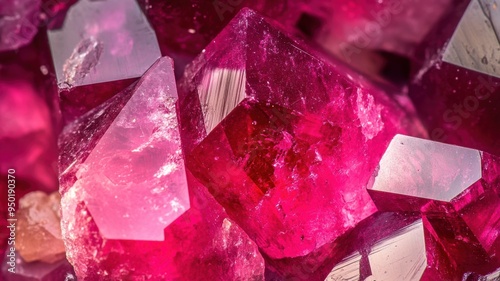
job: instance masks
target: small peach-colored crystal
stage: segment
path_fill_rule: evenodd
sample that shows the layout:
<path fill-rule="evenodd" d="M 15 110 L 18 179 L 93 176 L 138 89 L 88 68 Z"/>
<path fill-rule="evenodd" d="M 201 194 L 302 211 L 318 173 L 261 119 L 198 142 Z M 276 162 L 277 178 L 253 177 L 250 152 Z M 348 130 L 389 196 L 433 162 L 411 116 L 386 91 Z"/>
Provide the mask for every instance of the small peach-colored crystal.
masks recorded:
<path fill-rule="evenodd" d="M 62 259 L 65 255 L 65 249 L 63 241 L 61 240 L 60 215 L 60 196 L 57 191 L 49 195 L 40 191 L 35 191 L 27 194 L 20 199 L 20 206 L 17 212 L 17 217 L 18 221 L 17 228 L 16 247 L 23 259 L 28 262 L 37 261 L 42 261 L 52 263 Z"/>

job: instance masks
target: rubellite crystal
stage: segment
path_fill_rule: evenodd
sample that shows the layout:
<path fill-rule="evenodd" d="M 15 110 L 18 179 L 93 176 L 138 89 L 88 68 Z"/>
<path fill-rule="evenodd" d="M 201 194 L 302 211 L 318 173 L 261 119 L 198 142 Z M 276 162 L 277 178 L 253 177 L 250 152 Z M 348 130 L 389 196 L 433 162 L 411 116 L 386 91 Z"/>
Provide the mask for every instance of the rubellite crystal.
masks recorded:
<path fill-rule="evenodd" d="M 224 207 L 228 213 L 249 235 L 271 260 L 303 257 L 344 234 L 362 220 L 375 212 L 375 208 L 364 188 L 369 177 L 385 147 L 395 133 L 403 131 L 419 134 L 418 124 L 383 93 L 368 86 L 361 86 L 351 81 L 348 74 L 341 74 L 342 68 L 329 65 L 316 57 L 308 48 L 289 38 L 271 23 L 250 10 L 244 9 L 187 69 L 180 86 L 185 146 L 188 153 L 187 166 Z M 314 277 L 303 275 L 287 277 L 309 280 Z M 195 112 L 203 113 L 203 118 L 193 119 Z"/>
<path fill-rule="evenodd" d="M 0 193 L 7 194 L 7 172 L 15 176 L 15 197 L 0 196 L 0 215 L 16 219 L 15 234 L 7 230 L 5 218 L 0 221 L 1 280 L 195 280 L 258 280 L 277 281 L 372 280 L 481 281 L 498 279 L 500 264 L 500 136 L 494 128 L 500 116 L 498 92 L 500 75 L 497 65 L 500 9 L 496 0 L 295 0 L 4 0 L 0 7 L 0 174 Z M 53 192 L 59 186 L 63 221 L 59 227 L 58 195 L 32 191 Z M 414 111 L 419 112 L 433 141 L 411 136 L 428 137 Z M 9 214 L 7 201 L 16 203 L 17 213 Z M 56 176 L 58 153 L 60 173 L 59 185 Z M 6 237 L 16 235 L 15 246 Z M 55 139 L 60 136 L 59 154 Z"/>
<path fill-rule="evenodd" d="M 500 95 L 497 94 L 500 88 L 499 73 L 496 66 L 497 40 L 497 31 L 495 27 L 500 16 L 500 11 L 492 1 L 481 1 L 472 1 L 446 47 L 438 52 L 433 54 L 435 58 L 429 60 L 420 72 L 410 87 L 410 95 L 414 103 L 430 133 L 430 137 L 434 140 L 476 148 L 491 153 L 500 154 L 500 136 L 497 129 L 492 131 L 500 117 Z"/>
<path fill-rule="evenodd" d="M 0 52 L 19 48 L 30 43 L 33 38 L 36 34 L 38 30 L 39 16 L 39 11 L 41 4 L 41 0 L 15 0 L 2 2 L 0 6 Z"/>
<path fill-rule="evenodd" d="M 442 245 L 443 249 L 459 269 L 465 268 L 483 273 L 499 266 L 498 254 L 500 250 L 499 220 L 500 206 L 500 182 L 499 177 L 500 161 L 498 157 L 476 150 L 406 136 L 398 135 L 392 141 L 382 159 L 371 183 L 368 187 L 377 207 L 382 210 L 422 211 L 425 215 L 424 223 L 437 241 Z"/>
<path fill-rule="evenodd" d="M 48 31 L 48 35 L 61 99 L 61 107 L 65 121 L 70 121 L 98 105 L 131 84 L 135 78 L 139 77 L 161 56 L 156 37 L 141 9 L 135 0 L 119 0 L 97 1 L 84 0 L 78 2 L 70 8 L 61 27 L 55 27 Z"/>
<path fill-rule="evenodd" d="M 172 61 L 167 58 L 160 58 L 139 81 L 106 103 L 85 115 L 65 130 L 60 141 L 62 151 L 61 160 L 61 183 L 63 219 L 62 226 L 69 260 L 74 266 L 79 280 L 116 279 L 127 278 L 131 280 L 218 280 L 263 280 L 264 262 L 256 246 L 236 224 L 227 217 L 222 209 L 185 169 L 181 148 L 176 109 L 177 96 Z M 79 142 L 82 135 L 87 137 L 89 141 Z M 191 203 L 188 193 L 188 182 L 190 187 Z"/>
<path fill-rule="evenodd" d="M 17 227 L 16 248 L 25 262 L 40 261 L 50 263 L 56 262 L 64 258 L 65 254 L 65 250 L 61 235 L 60 220 L 60 195 L 56 192 L 49 195 L 39 191 L 26 194 L 20 201 L 19 209 L 16 214 L 17 222 Z"/>

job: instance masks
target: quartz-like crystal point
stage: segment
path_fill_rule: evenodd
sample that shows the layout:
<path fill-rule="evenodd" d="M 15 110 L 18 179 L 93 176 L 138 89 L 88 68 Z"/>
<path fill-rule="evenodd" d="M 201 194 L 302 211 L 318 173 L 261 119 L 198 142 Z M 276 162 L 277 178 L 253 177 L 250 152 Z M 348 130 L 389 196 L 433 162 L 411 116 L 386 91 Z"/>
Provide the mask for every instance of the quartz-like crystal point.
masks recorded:
<path fill-rule="evenodd" d="M 16 213 L 17 223 L 16 248 L 25 262 L 40 261 L 51 263 L 58 261 L 64 258 L 65 254 L 65 250 L 61 235 L 60 220 L 60 196 L 57 191 L 49 195 L 42 192 L 39 191 L 26 194 L 19 202 L 19 208 Z"/>
<path fill-rule="evenodd" d="M 479 149 L 491 153 L 500 154 L 500 136 L 499 131 L 495 129 L 500 118 L 500 95 L 497 94 L 500 88 L 500 73 L 497 68 L 498 38 L 498 28 L 500 17 L 500 12 L 495 1 L 485 1 L 473 0 L 468 7 L 453 35 L 446 38 L 449 42 L 445 48 L 440 48 L 438 52 L 431 53 L 432 57 L 425 64 L 410 87 L 410 95 L 417 109 L 429 131 L 431 139 Z"/>
<path fill-rule="evenodd" d="M 163 58 L 156 62 L 137 84 L 130 87 L 105 108 L 97 108 L 91 114 L 69 126 L 63 134 L 62 141 L 63 154 L 62 158 L 61 177 L 65 177 L 69 173 L 76 177 L 73 183 L 61 181 L 61 190 L 73 189 L 71 194 L 77 194 L 85 202 L 103 237 L 109 239 L 146 240 L 163 241 L 163 229 L 189 208 L 189 200 L 175 107 L 177 95 L 171 60 Z M 92 139 L 92 147 L 74 137 L 74 129 Z M 145 206 L 133 208 L 130 203 L 139 199 Z M 108 114 L 105 110 L 117 112 L 114 116 L 106 116 L 100 119 L 102 115 Z M 88 128 L 89 125 L 97 125 L 99 128 Z M 66 160 L 74 161 L 69 164 Z"/>
<path fill-rule="evenodd" d="M 48 36 L 61 97 L 61 107 L 65 121 L 70 121 L 98 105 L 131 84 L 135 80 L 129 80 L 141 76 L 160 56 L 160 52 L 155 34 L 135 0 L 113 0 L 99 1 L 83 0 L 78 2 L 70 8 L 61 26 L 54 27 L 48 31 Z"/>
<path fill-rule="evenodd" d="M 10 259 L 6 258 L 2 263 L 2 280 L 9 281 L 53 281 L 57 280 L 66 281 L 74 281 L 76 280 L 73 268 L 69 262 L 65 258 L 53 263 L 48 263 L 40 261 L 27 262 L 16 253 L 17 258 L 15 262 L 15 272 L 11 272 L 7 269 L 11 268 L 8 263 Z"/>
<path fill-rule="evenodd" d="M 39 15 L 39 11 L 41 4 L 41 0 L 13 0 L 11 1 L 2 1 L 0 8 L 0 52 L 4 51 L 17 49 L 25 45 L 29 44 L 38 31 Z"/>
<path fill-rule="evenodd" d="M 256 246 L 236 224 L 228 218 L 223 209 L 185 169 L 180 140 L 176 107 L 177 95 L 172 61 L 166 57 L 158 60 L 139 81 L 101 106 L 83 116 L 65 129 L 60 140 L 61 157 L 62 227 L 68 258 L 74 266 L 79 280 L 95 280 L 106 278 L 113 280 L 224 280 L 263 280 L 264 262 Z M 191 202 L 188 193 L 188 181 L 190 188 Z"/>
<path fill-rule="evenodd" d="M 428 227 L 450 257 L 455 263 L 483 273 L 491 268 L 499 265 L 498 254 L 500 250 L 500 216 L 500 192 L 499 176 L 500 158 L 486 153 L 471 149 L 397 134 L 391 142 L 380 162 L 368 189 L 375 203 L 380 210 L 422 211 L 426 216 Z"/>
<path fill-rule="evenodd" d="M 295 42 L 269 22 L 251 10 L 244 9 L 186 70 L 185 75 L 180 83 L 182 124 L 185 129 L 184 144 L 188 152 L 187 165 L 192 172 L 209 190 L 235 220 L 271 259 L 282 259 L 303 257 L 352 229 L 356 224 L 376 211 L 364 187 L 382 152 L 394 134 L 403 131 L 418 133 L 418 122 L 407 115 L 385 94 L 373 88 L 354 83 L 349 73 L 344 74 L 342 68 L 327 64 L 299 42 Z M 311 276 L 300 276 L 305 280 Z"/>

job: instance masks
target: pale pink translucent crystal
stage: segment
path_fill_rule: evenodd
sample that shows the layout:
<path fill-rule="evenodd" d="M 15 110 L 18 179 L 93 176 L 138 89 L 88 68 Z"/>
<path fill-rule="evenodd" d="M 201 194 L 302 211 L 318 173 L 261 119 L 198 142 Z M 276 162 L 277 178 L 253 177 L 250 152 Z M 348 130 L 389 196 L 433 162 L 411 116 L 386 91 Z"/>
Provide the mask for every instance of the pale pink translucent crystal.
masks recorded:
<path fill-rule="evenodd" d="M 175 280 L 264 280 L 264 261 L 256 246 L 233 220 L 228 218 L 223 209 L 189 173 L 185 171 L 179 136 L 176 108 L 177 99 L 172 61 L 163 57 L 136 83 L 101 106 L 90 112 L 65 129 L 60 140 L 61 148 L 60 168 L 61 172 L 62 211 L 63 215 L 62 226 L 68 258 L 74 266 L 79 280 Z"/>
<path fill-rule="evenodd" d="M 31 41 L 38 31 L 39 15 L 39 11 L 41 3 L 41 0 L 4 0 L 0 5 L 0 52 L 4 51 L 17 49 L 31 42 Z"/>
<path fill-rule="evenodd" d="M 76 226 L 65 236 L 68 258 L 74 266 L 78 279 L 91 281 L 106 278 L 110 280 L 178 280 L 182 281 L 203 280 L 247 280 L 264 281 L 264 261 L 255 244 L 238 226 L 235 222 L 229 219 L 223 209 L 188 172 L 188 178 L 192 203 L 190 209 L 165 229 L 165 241 L 108 240 L 102 237 L 90 213 L 78 196 L 64 196 L 62 207 L 68 219 L 62 221 L 63 229 L 67 229 L 72 225 Z M 141 202 L 135 201 L 131 205 L 141 209 Z M 73 192 L 69 189 L 68 194 Z"/>
<path fill-rule="evenodd" d="M 136 85 L 121 94 L 130 96 L 127 102 L 85 159 L 75 159 L 70 167 L 75 169 L 76 180 L 72 185 L 61 187 L 72 189 L 72 193 L 81 196 L 97 224 L 102 236 L 109 239 L 148 240 L 163 241 L 163 229 L 189 208 L 189 199 L 180 142 L 175 106 L 177 95 L 171 59 L 163 58 L 155 63 Z M 130 207 L 134 200 L 142 201 L 142 207 Z M 79 139 L 73 139 L 71 144 L 78 146 Z M 93 113 L 99 116 L 102 112 L 97 111 Z"/>

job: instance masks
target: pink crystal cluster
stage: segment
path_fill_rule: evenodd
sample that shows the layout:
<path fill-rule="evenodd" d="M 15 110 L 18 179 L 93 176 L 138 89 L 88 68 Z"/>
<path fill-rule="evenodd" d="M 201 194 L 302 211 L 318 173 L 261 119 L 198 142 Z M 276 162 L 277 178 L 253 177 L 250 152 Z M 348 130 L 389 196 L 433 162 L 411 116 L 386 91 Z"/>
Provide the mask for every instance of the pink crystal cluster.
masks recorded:
<path fill-rule="evenodd" d="M 500 278 L 500 139 L 495 126 L 499 116 L 497 51 L 500 13 L 494 0 L 434 1 L 350 1 L 142 0 L 50 0 L 36 1 L 18 0 L 0 5 L 0 141 L 0 168 L 2 197 L 0 230 L 2 262 L 0 280 L 270 280 L 377 280 L 480 281 Z"/>

